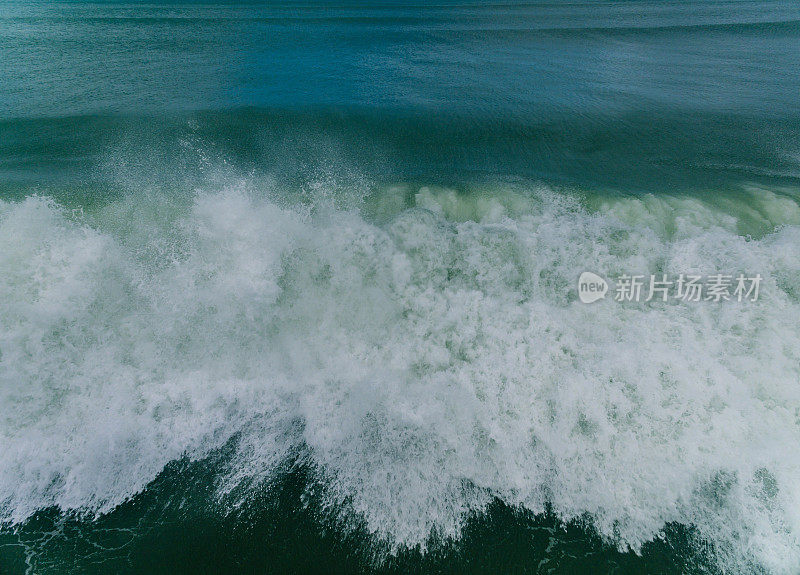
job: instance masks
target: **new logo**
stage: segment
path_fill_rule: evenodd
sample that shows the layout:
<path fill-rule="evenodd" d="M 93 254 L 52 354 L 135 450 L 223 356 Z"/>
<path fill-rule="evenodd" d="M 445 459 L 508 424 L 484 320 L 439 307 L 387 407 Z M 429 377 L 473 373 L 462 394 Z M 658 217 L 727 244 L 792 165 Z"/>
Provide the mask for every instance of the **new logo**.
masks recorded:
<path fill-rule="evenodd" d="M 580 274 L 578 282 L 578 295 L 581 302 L 589 304 L 604 298 L 608 290 L 608 284 L 603 278 L 596 274 L 591 272 L 586 271 Z"/>

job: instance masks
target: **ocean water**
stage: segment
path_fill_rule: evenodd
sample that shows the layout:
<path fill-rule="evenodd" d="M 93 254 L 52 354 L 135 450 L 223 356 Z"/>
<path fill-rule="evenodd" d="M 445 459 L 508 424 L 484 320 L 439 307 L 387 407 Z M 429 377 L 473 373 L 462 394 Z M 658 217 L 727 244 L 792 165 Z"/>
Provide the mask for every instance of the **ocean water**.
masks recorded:
<path fill-rule="evenodd" d="M 435 573 L 800 574 L 800 5 L 790 0 L 455 2 L 144 3 L 6 0 L 0 4 L 0 573 Z M 583 270 L 611 279 L 627 274 L 759 274 L 763 279 L 758 301 L 614 301 L 580 302 L 577 280 Z"/>

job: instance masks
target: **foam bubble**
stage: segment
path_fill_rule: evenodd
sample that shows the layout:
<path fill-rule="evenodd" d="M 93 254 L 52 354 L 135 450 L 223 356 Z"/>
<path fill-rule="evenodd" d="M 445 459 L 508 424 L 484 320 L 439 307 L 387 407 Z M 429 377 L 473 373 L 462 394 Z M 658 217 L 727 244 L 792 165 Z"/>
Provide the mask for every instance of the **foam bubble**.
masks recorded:
<path fill-rule="evenodd" d="M 423 545 L 431 533 L 456 538 L 466 516 L 496 498 L 541 513 L 547 505 L 563 520 L 588 517 L 600 534 L 624 548 L 638 549 L 671 522 L 691 524 L 716 545 L 728 568 L 746 570 L 752 561 L 780 574 L 800 568 L 800 386 L 800 232 L 797 205 L 785 196 L 766 196 L 758 221 L 782 225 L 747 239 L 750 199 L 734 209 L 693 198 L 621 198 L 581 203 L 575 195 L 505 185 L 468 194 L 428 187 L 411 194 L 412 207 L 387 191 L 378 224 L 355 210 L 294 206 L 238 186 L 187 201 L 146 197 L 126 198 L 79 219 L 47 198 L 0 204 L 0 441 L 0 520 L 18 524 L 45 506 L 104 513 L 144 488 L 168 462 L 182 456 L 200 459 L 238 435 L 238 452 L 221 482 L 222 494 L 268 479 L 289 455 L 301 450 L 326 480 L 326 497 L 361 515 L 371 532 L 398 545 Z M 576 300 L 575 279 L 586 268 L 602 273 L 760 273 L 765 279 L 758 302 L 620 304 L 608 298 L 587 306 Z"/>

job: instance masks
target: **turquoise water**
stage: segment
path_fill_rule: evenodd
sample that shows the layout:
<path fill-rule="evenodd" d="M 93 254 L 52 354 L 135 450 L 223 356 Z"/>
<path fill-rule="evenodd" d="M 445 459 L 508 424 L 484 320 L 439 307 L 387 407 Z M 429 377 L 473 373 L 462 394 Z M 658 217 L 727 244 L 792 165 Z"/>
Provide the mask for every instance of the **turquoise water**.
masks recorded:
<path fill-rule="evenodd" d="M 0 573 L 799 573 L 800 567 L 800 43 L 800 6 L 789 1 L 444 3 L 203 3 L 10 2 L 0 4 Z M 587 269 L 612 279 L 623 274 L 761 274 L 759 301 L 579 302 L 576 278 Z"/>

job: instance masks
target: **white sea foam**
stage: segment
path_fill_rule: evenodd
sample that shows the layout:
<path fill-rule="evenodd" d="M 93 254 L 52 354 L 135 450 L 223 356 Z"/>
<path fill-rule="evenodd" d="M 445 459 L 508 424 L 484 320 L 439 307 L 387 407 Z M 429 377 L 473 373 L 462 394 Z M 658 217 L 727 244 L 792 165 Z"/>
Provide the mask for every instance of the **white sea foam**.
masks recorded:
<path fill-rule="evenodd" d="M 236 186 L 218 193 L 198 195 L 188 206 L 148 196 L 122 200 L 79 218 L 44 197 L 0 204 L 0 518 L 18 524 L 46 505 L 104 513 L 144 488 L 168 462 L 184 455 L 200 458 L 240 433 L 239 449 L 221 490 L 269 477 L 298 446 L 326 477 L 328 497 L 356 511 L 376 535 L 402 545 L 422 544 L 431 532 L 457 537 L 465 516 L 496 497 L 539 513 L 548 504 L 564 520 L 588 516 L 601 534 L 625 548 L 638 549 L 672 521 L 691 524 L 716 543 L 728 567 L 745 569 L 751 560 L 779 574 L 800 570 L 800 209 L 789 197 L 757 189 L 727 206 L 689 198 L 623 198 L 588 201 L 588 207 L 569 194 L 501 187 L 470 195 L 426 188 L 413 193 L 415 207 L 399 209 L 400 187 L 368 201 L 383 203 L 381 223 L 322 203 L 298 208 Z M 575 280 L 586 268 L 611 276 L 623 273 L 760 273 L 764 278 L 760 301 L 748 303 L 618 303 L 608 298 L 587 306 L 576 300 Z"/>

